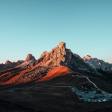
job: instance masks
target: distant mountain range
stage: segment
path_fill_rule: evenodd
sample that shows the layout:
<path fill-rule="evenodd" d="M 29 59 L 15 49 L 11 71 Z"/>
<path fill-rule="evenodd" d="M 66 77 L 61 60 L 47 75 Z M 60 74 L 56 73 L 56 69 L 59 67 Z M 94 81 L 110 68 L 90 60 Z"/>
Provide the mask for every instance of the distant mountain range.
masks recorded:
<path fill-rule="evenodd" d="M 85 63 L 89 64 L 91 67 L 97 70 L 101 70 L 105 72 L 112 72 L 112 64 L 105 62 L 102 60 L 96 58 L 92 58 L 90 55 L 86 55 L 83 59 L 84 59 Z"/>
<path fill-rule="evenodd" d="M 82 58 L 78 55 L 72 52 L 70 49 L 66 48 L 66 44 L 63 42 L 61 42 L 54 48 L 49 52 L 45 51 L 41 56 L 39 59 L 35 59 L 35 57 L 31 55 L 33 54 L 28 54 L 25 60 L 14 62 L 7 61 L 5 64 L 0 64 L 0 88 L 4 90 L 6 88 L 11 88 L 7 90 L 9 91 L 8 92 L 12 90 L 14 95 L 14 93 L 18 92 L 15 90 L 22 87 L 22 91 L 26 92 L 26 89 L 23 89 L 27 86 L 28 88 L 32 88 L 32 90 L 28 90 L 29 93 L 35 90 L 35 87 L 41 87 L 50 85 L 48 86 L 50 87 L 44 89 L 51 92 L 53 90 L 51 89 L 47 89 L 52 87 L 53 86 L 54 88 L 58 87 L 63 88 L 69 88 L 70 94 L 74 94 L 74 98 L 77 102 L 81 101 L 88 102 L 107 102 L 112 101 L 112 72 L 112 64 L 110 64 L 96 58 L 92 58 L 89 54 L 83 58 Z M 1 91 L 0 95 L 4 97 L 4 96 Z M 25 97 L 23 93 L 24 92 L 20 93 Z M 8 101 L 11 101 L 10 97 Z M 40 89 L 38 90 L 36 91 L 40 91 Z M 57 93 L 55 94 L 59 94 L 61 93 Z"/>

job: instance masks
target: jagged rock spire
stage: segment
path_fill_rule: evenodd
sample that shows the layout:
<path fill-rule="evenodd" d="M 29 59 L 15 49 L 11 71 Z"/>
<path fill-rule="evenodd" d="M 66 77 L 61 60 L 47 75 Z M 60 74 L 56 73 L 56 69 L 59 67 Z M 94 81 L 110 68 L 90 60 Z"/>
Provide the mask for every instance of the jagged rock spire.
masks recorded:
<path fill-rule="evenodd" d="M 82 68 L 87 69 L 86 65 L 83 60 L 80 56 L 73 53 L 72 52 L 71 50 L 66 48 L 66 43 L 64 42 L 60 42 L 58 45 L 49 52 L 45 51 L 41 56 L 39 60 L 37 61 L 39 66 L 53 66 L 51 67 L 56 66 L 60 66 L 62 65 L 67 66 L 73 69 L 75 69 Z"/>
<path fill-rule="evenodd" d="M 59 48 L 66 48 L 66 43 L 64 42 L 60 42 L 58 45 Z"/>
<path fill-rule="evenodd" d="M 65 60 L 66 50 L 66 44 L 64 42 L 60 42 L 56 47 L 51 50 L 51 52 L 46 52 L 48 51 L 43 52 L 43 55 L 42 53 L 40 60 L 42 61 L 38 64 L 42 65 L 51 66 L 59 66 L 61 62 Z"/>

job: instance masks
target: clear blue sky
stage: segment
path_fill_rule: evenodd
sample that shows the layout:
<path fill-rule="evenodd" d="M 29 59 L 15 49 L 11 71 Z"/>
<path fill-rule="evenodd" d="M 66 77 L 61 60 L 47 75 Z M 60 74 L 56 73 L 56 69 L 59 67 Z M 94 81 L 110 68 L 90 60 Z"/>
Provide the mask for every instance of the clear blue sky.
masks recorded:
<path fill-rule="evenodd" d="M 67 43 L 67 47 L 71 49 L 74 53 L 78 53 L 81 57 L 87 54 L 91 54 L 92 56 L 107 60 L 112 59 L 112 0 L 0 0 L 0 62 L 3 62 L 8 59 L 14 61 L 20 59 L 24 59 L 27 54 L 31 53 L 37 58 L 39 57 L 41 53 L 45 50 L 49 50 L 53 47 L 56 46 L 57 43 L 61 41 L 65 41 Z"/>

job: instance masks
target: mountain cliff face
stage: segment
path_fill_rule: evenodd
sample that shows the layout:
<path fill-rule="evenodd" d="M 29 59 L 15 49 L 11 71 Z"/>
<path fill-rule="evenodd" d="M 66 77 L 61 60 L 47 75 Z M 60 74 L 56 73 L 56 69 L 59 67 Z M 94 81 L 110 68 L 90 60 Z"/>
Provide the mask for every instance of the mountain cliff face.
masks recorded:
<path fill-rule="evenodd" d="M 2 66 L 12 65 L 9 67 L 5 67 L 7 68 L 0 72 L 0 87 L 13 87 L 19 85 L 19 86 L 23 85 L 32 84 L 36 84 L 37 86 L 41 84 L 44 85 L 48 84 L 63 87 L 68 87 L 73 94 L 77 96 L 80 100 L 91 102 L 103 102 L 112 100 L 112 95 L 107 92 L 111 92 L 112 82 L 108 77 L 109 76 L 105 76 L 99 75 L 97 69 L 101 69 L 105 70 L 103 66 L 105 65 L 107 67 L 106 63 L 100 60 L 92 58 L 92 57 L 88 55 L 82 59 L 79 55 L 73 53 L 70 49 L 66 48 L 66 44 L 63 42 L 61 42 L 54 48 L 49 52 L 45 51 L 41 56 L 40 58 L 36 60 L 34 56 L 32 54 L 28 54 L 25 60 L 14 64 L 14 66 L 12 62 L 8 61 Z M 99 80 L 101 80 L 100 82 L 99 84 Z M 32 85 L 33 89 L 34 85 Z M 110 71 L 110 69 L 107 70 Z M 107 83 L 104 82 L 108 81 L 107 82 Z M 105 96 L 109 95 L 108 96 L 108 97 Z"/>

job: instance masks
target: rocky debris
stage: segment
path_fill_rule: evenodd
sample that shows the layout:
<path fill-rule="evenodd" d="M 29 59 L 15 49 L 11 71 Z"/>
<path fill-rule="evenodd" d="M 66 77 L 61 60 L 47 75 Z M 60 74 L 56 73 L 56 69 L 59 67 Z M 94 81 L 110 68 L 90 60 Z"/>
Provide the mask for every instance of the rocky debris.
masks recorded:
<path fill-rule="evenodd" d="M 26 69 L 19 72 L 21 73 L 17 74 L 16 74 L 12 77 L 6 81 L 7 80 L 2 81 L 2 83 L 0 82 L 1 85 L 15 85 L 24 84 L 32 82 L 34 83 L 38 81 L 40 79 L 46 75 L 49 69 L 48 67 L 33 67 L 35 68 Z M 6 74 L 9 75 L 11 75 L 11 73 Z"/>
<path fill-rule="evenodd" d="M 42 81 L 40 82 L 45 81 L 46 81 L 50 80 L 59 76 L 64 76 L 69 74 L 73 72 L 67 67 L 63 66 L 58 66 L 60 67 L 55 67 L 52 69 L 48 71 L 47 75 L 46 75 L 39 80 L 39 82 Z"/>
<path fill-rule="evenodd" d="M 33 79 L 30 81 L 35 80 L 36 80 L 36 81 L 40 79 L 47 74 L 47 73 L 49 69 L 48 67 L 44 67 L 40 66 L 40 67 L 34 69 L 28 73 L 24 73 L 26 74 L 21 77 L 24 79 Z"/>

